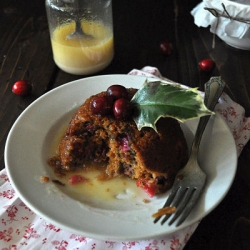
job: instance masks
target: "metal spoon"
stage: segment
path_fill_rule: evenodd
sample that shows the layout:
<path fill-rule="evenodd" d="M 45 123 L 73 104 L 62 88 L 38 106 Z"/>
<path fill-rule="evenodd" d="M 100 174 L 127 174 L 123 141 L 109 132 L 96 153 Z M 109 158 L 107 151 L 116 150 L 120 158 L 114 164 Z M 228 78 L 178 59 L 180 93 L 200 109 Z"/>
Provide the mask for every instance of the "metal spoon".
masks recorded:
<path fill-rule="evenodd" d="M 81 22 L 79 12 L 79 3 L 78 1 L 80 0 L 74 0 L 75 17 L 75 31 L 72 33 L 68 35 L 67 34 L 67 39 L 81 38 L 88 39 L 92 39 L 93 37 L 94 36 L 85 33 L 81 26 Z"/>

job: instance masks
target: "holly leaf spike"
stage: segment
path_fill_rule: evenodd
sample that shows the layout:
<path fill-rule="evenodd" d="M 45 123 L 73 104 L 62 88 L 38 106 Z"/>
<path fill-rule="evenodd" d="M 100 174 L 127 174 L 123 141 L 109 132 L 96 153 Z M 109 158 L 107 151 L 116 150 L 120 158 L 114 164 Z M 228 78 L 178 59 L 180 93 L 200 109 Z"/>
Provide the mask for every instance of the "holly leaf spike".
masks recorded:
<path fill-rule="evenodd" d="M 166 82 L 160 81 L 149 81 L 147 79 L 143 85 L 132 98 L 131 102 L 134 108 L 133 118 L 139 130 L 144 127 L 151 127 L 157 132 L 156 124 L 158 120 L 162 117 L 171 117 L 176 119 L 181 122 L 185 122 L 186 120 L 198 118 L 204 116 L 213 114 L 213 112 L 207 109 L 202 98 L 198 92 L 197 88 L 186 89 L 181 87 L 179 84 L 170 84 Z"/>

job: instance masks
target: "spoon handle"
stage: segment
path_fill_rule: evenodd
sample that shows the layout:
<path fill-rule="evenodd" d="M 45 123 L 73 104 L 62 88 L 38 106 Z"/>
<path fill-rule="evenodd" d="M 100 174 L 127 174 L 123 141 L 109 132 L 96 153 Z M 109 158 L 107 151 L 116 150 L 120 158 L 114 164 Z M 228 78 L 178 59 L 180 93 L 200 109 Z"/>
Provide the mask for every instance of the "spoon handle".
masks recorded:
<path fill-rule="evenodd" d="M 205 84 L 205 97 L 204 102 L 208 109 L 212 111 L 213 111 L 223 91 L 225 86 L 225 82 L 220 78 L 222 77 L 211 77 L 209 81 Z M 207 124 L 210 118 L 210 115 L 206 116 L 201 117 L 197 128 L 192 146 L 192 149 L 196 148 L 198 150 L 199 145 L 204 131 Z"/>

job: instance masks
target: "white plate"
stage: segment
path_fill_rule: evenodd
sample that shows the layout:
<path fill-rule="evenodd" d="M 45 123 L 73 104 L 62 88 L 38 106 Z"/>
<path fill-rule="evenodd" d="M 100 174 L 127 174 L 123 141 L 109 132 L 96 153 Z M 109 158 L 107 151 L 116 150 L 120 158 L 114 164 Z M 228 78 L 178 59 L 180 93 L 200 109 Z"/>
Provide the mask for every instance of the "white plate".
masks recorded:
<path fill-rule="evenodd" d="M 54 175 L 46 162 L 51 155 L 53 144 L 58 133 L 68 122 L 75 111 L 86 98 L 94 94 L 106 90 L 111 84 L 119 84 L 129 87 L 139 88 L 145 82 L 145 77 L 122 75 L 107 75 L 86 78 L 63 85 L 49 92 L 36 100 L 22 113 L 13 126 L 8 136 L 5 151 L 5 161 L 8 174 L 14 188 L 22 200 L 37 214 L 46 220 L 74 233 L 87 237 L 105 240 L 120 240 L 124 241 L 156 238 L 172 233 L 201 219 L 217 206 L 227 193 L 235 176 L 237 157 L 234 139 L 224 121 L 218 114 L 211 118 L 201 143 L 200 154 L 201 166 L 207 174 L 207 181 L 205 189 L 199 201 L 188 218 L 180 227 L 164 225 L 154 224 L 151 215 L 161 207 L 169 193 L 154 198 L 148 204 L 133 200 L 124 200 L 122 206 L 108 207 L 100 202 L 99 207 L 77 201 L 64 193 L 54 183 L 42 184 L 39 180 L 40 175 Z M 193 133 L 197 125 L 197 120 L 187 121 L 187 125 Z"/>

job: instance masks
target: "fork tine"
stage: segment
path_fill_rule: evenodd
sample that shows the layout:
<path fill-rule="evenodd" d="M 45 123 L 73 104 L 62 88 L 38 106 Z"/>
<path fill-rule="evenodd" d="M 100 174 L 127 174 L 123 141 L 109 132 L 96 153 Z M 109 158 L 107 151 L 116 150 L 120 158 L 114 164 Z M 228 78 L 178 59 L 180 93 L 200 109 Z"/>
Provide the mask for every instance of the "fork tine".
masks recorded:
<path fill-rule="evenodd" d="M 175 207 L 179 207 L 179 204 L 182 203 L 183 197 L 184 199 L 188 190 L 184 188 L 180 187 L 177 191 L 177 193 L 174 198 L 172 202 L 167 206 Z M 166 215 L 165 215 L 161 222 L 161 225 L 163 225 L 169 218 L 172 214 L 168 214 Z"/>
<path fill-rule="evenodd" d="M 172 214 L 168 214 L 166 215 L 165 215 L 161 222 L 161 225 L 163 225 L 169 218 Z"/>
<path fill-rule="evenodd" d="M 175 186 L 172 191 L 167 200 L 162 208 L 164 208 L 171 205 L 171 207 L 177 207 L 182 200 L 182 199 L 186 192 L 186 189 L 184 189 L 178 186 Z M 169 215 L 165 215 L 161 223 L 163 225 L 167 219 L 172 215 L 170 213 Z M 159 220 L 162 216 L 158 216 L 154 221 L 154 223 L 158 222 Z"/>
<path fill-rule="evenodd" d="M 196 189 L 187 205 L 184 209 L 182 214 L 181 215 L 177 224 L 178 227 L 187 217 L 188 216 L 199 197 L 202 192 L 202 189 L 196 190 L 198 189 Z"/>
<path fill-rule="evenodd" d="M 177 193 L 172 201 L 173 202 L 167 205 L 170 206 L 175 207 L 179 206 L 179 205 L 182 201 L 184 196 L 185 198 L 187 190 L 188 189 L 180 187 L 177 191 Z"/>
<path fill-rule="evenodd" d="M 170 226 L 183 212 L 184 210 L 185 212 L 185 208 L 191 200 L 193 196 L 195 191 L 196 191 L 196 189 L 192 189 L 192 190 L 188 188 L 187 187 L 185 195 L 178 206 L 176 213 L 175 212 L 174 216 L 169 223 Z"/>
<path fill-rule="evenodd" d="M 175 197 L 175 196 L 178 191 L 179 187 L 177 188 L 175 188 L 173 187 L 172 191 L 165 203 L 162 208 L 164 208 L 168 206 L 170 206 L 170 205 Z M 154 223 L 156 223 L 160 220 L 162 216 L 157 216 L 159 217 L 155 218 Z"/>
<path fill-rule="evenodd" d="M 180 188 L 180 186 L 174 186 L 172 189 L 172 190 L 168 198 L 163 207 L 163 208 L 167 206 L 170 206 L 174 199 L 175 199 L 178 192 Z"/>
<path fill-rule="evenodd" d="M 173 207 L 177 207 L 177 211 L 175 213 L 174 218 L 177 218 L 181 212 L 181 209 L 179 209 L 180 203 L 182 208 L 185 205 L 190 197 L 188 188 L 184 188 L 180 187 L 178 190 L 177 194 L 174 199 L 171 206 Z M 171 215 L 170 213 L 169 215 L 165 215 L 162 221 L 161 220 L 161 225 L 163 225 L 168 219 Z"/>
<path fill-rule="evenodd" d="M 176 186 L 175 186 L 171 188 L 173 189 L 172 190 L 168 198 L 162 208 L 164 208 L 168 206 L 170 206 L 174 199 L 180 187 Z M 157 216 L 159 217 L 155 218 L 154 223 L 156 223 L 160 220 L 162 216 Z"/>

